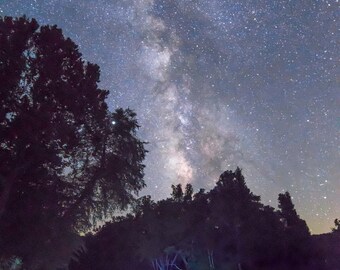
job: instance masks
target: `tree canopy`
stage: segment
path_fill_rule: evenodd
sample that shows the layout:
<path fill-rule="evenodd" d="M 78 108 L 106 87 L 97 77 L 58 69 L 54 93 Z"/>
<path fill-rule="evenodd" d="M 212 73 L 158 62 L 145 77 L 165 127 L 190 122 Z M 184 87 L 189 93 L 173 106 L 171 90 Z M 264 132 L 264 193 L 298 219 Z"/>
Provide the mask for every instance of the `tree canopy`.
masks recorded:
<path fill-rule="evenodd" d="M 40 26 L 34 19 L 5 17 L 0 19 L 0 184 L 0 252 L 18 255 L 26 259 L 38 245 L 47 246 L 58 236 L 58 232 L 65 230 L 87 231 L 92 224 L 118 209 L 124 208 L 131 203 L 134 195 L 145 186 L 143 179 L 143 161 L 145 154 L 144 143 L 135 135 L 138 127 L 135 113 L 131 110 L 119 109 L 111 113 L 105 101 L 109 92 L 98 87 L 100 72 L 98 66 L 83 60 L 76 44 L 70 38 L 65 38 L 61 30 L 55 26 Z"/>

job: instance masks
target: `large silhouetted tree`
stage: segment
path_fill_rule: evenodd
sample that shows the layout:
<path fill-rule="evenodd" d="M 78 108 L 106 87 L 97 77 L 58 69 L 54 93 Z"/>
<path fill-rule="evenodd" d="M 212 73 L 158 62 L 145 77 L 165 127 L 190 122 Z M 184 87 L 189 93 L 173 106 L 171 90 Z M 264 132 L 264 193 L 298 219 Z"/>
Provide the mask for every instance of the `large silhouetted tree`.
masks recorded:
<path fill-rule="evenodd" d="M 125 208 L 131 201 L 134 194 L 144 187 L 142 162 L 145 154 L 144 145 L 136 136 L 137 123 L 134 111 L 120 109 L 113 113 L 109 112 L 105 100 L 109 92 L 98 88 L 99 76 L 99 66 L 83 61 L 77 47 L 70 39 L 63 36 L 62 31 L 55 26 L 39 26 L 35 19 L 5 17 L 0 19 L 0 246 L 1 254 L 14 254 L 22 257 L 27 263 L 38 251 L 45 252 L 63 232 L 73 230 L 87 230 L 92 223 L 119 208 Z"/>

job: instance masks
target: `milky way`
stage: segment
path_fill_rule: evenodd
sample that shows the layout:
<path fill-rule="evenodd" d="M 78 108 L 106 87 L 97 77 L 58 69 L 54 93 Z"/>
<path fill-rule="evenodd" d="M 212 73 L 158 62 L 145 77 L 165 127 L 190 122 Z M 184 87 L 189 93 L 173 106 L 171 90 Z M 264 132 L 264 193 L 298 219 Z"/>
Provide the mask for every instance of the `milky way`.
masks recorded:
<path fill-rule="evenodd" d="M 339 98 L 339 45 L 339 5 L 338 1 L 286 1 L 182 0 L 99 0 L 93 1 L 67 0 L 38 0 L 34 1 L 2 0 L 0 4 L 0 16 L 15 16 L 26 15 L 37 19 L 40 24 L 56 24 L 77 43 L 85 59 L 98 64 L 101 68 L 101 87 L 110 90 L 109 104 L 112 109 L 119 107 L 130 107 L 137 112 L 140 125 L 140 136 L 149 143 L 145 179 L 148 187 L 142 194 L 151 194 L 156 200 L 170 195 L 170 185 L 176 183 L 193 183 L 195 188 L 212 188 L 222 170 L 242 167 L 250 190 L 262 197 L 263 202 L 276 207 L 278 193 L 287 190 L 292 194 L 295 205 L 314 233 L 329 231 L 335 218 L 340 217 Z"/>

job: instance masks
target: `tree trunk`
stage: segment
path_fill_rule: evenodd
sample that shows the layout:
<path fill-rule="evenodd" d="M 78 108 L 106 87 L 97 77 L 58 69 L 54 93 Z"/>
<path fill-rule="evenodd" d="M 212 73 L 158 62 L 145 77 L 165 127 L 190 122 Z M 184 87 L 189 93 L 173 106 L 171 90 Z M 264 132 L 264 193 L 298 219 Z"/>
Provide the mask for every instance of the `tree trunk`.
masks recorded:
<path fill-rule="evenodd" d="M 209 268 L 210 270 L 214 270 L 215 269 L 214 265 L 213 252 L 214 251 L 210 251 L 209 249 L 207 250 L 208 256 Z"/>

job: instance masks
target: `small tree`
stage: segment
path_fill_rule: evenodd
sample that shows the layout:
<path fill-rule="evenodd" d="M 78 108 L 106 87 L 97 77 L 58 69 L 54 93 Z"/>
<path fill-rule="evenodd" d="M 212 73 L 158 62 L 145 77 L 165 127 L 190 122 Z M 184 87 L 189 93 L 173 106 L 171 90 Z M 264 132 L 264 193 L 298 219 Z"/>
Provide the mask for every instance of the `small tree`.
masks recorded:
<path fill-rule="evenodd" d="M 279 194 L 278 198 L 279 204 L 278 206 L 280 210 L 280 214 L 283 220 L 286 227 L 294 230 L 298 230 L 300 234 L 307 235 L 309 235 L 309 230 L 307 225 L 305 221 L 300 218 L 296 211 L 290 195 L 289 192 L 286 192 L 282 194 Z"/>
<path fill-rule="evenodd" d="M 336 218 L 334 221 L 334 223 L 335 227 L 333 228 L 332 229 L 333 232 L 340 232 L 340 220 Z"/>
<path fill-rule="evenodd" d="M 172 190 L 171 196 L 173 200 L 179 202 L 183 200 L 184 193 L 183 192 L 182 185 L 180 184 L 176 184 L 178 185 L 173 185 L 171 186 Z"/>
<path fill-rule="evenodd" d="M 193 188 L 191 184 L 187 184 L 185 187 L 184 201 L 188 202 L 192 201 L 193 197 Z"/>
<path fill-rule="evenodd" d="M 300 218 L 296 211 L 289 192 L 282 193 L 284 194 L 279 194 L 278 198 L 279 204 L 279 215 L 283 223 L 284 231 L 284 251 L 283 257 L 289 267 L 293 269 L 302 265 L 310 260 L 313 244 L 311 240 L 309 229 L 305 221 Z"/>

